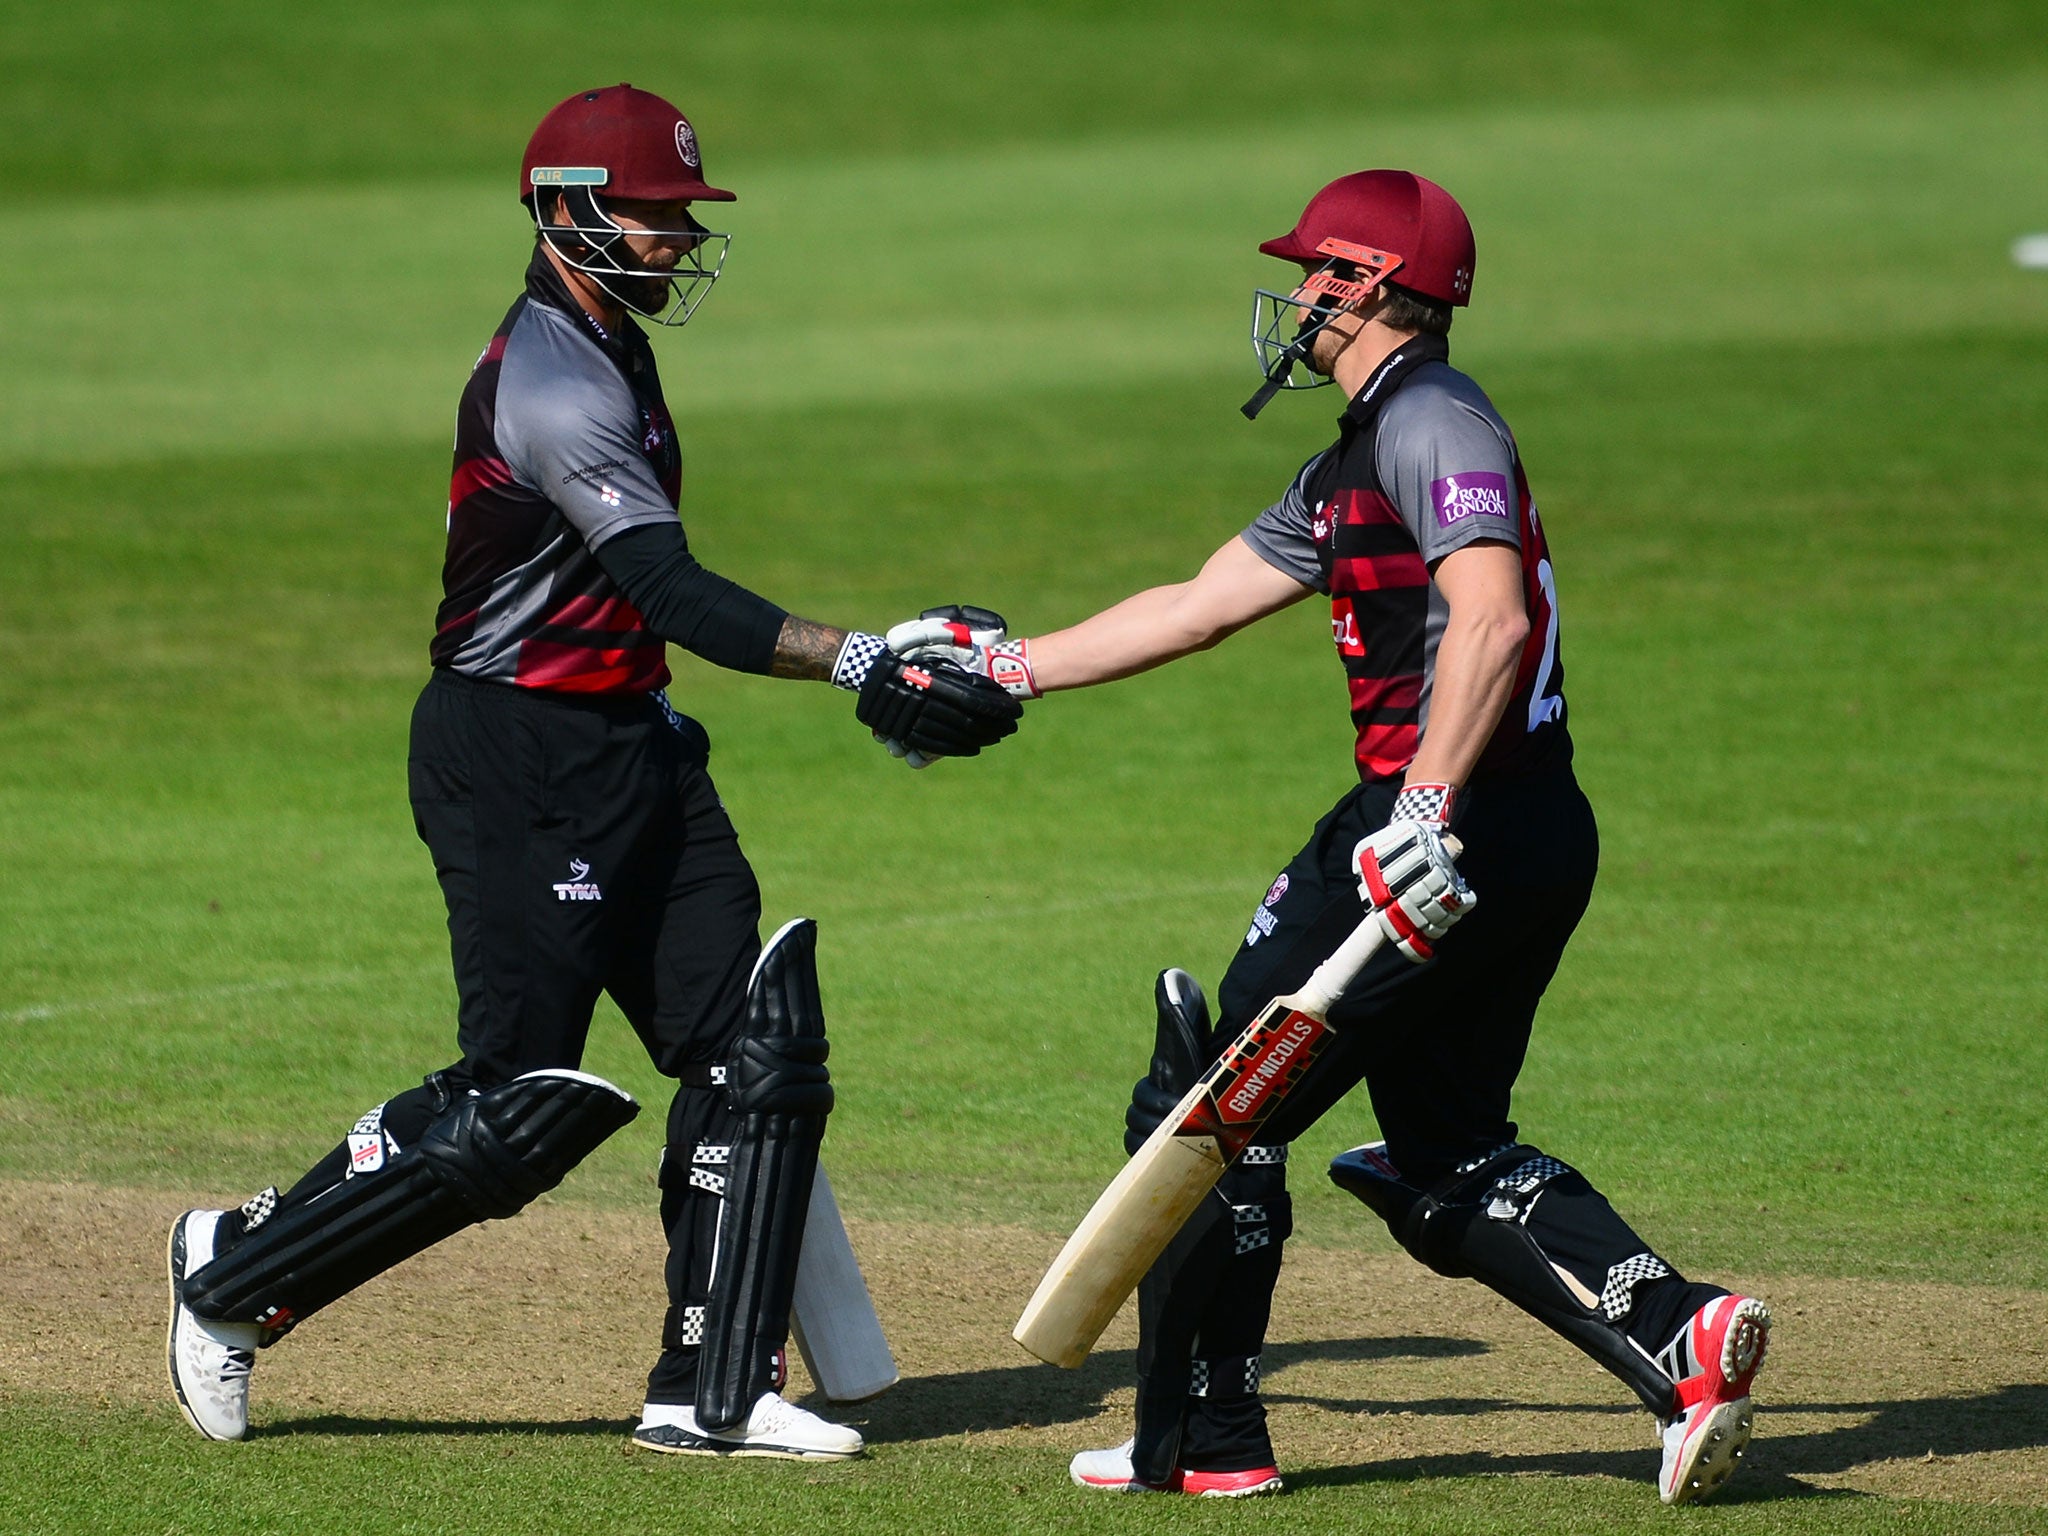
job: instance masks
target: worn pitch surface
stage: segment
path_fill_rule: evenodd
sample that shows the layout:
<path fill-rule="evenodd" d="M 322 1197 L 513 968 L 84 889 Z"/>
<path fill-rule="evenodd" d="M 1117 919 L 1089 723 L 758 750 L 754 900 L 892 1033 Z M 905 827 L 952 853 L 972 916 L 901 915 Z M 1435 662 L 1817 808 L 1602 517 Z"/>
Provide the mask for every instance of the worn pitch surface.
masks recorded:
<path fill-rule="evenodd" d="M 378 1281 L 258 1358 L 252 1418 L 259 1437 L 521 1430 L 572 1433 L 630 1426 L 648 1353 L 662 1252 L 652 1219 L 547 1200 L 514 1221 L 470 1230 Z M 1598 1369 L 1478 1286 L 1440 1280 L 1372 1237 L 1357 1252 L 1291 1247 L 1266 1366 L 1268 1399 L 1284 1470 L 1310 1482 L 1392 1481 L 1486 1473 L 1654 1478 L 1652 1424 Z M 1733 1277 L 1771 1300 L 1777 1320 L 1745 1487 L 1810 1488 L 2048 1508 L 2038 1460 L 2048 1437 L 2048 1397 L 2032 1347 L 2048 1328 L 2048 1295 L 2038 1290 L 1760 1275 Z M 1131 1318 L 1121 1317 L 1089 1364 L 1072 1374 L 1026 1360 L 1006 1334 L 1056 1240 L 1024 1228 L 859 1222 L 852 1228 L 905 1378 L 889 1395 L 846 1411 L 881 1459 L 908 1443 L 969 1440 L 1028 1448 L 1045 1478 L 1058 1481 L 1073 1450 L 1118 1441 L 1128 1432 Z M 158 1418 L 171 1412 L 162 1359 L 162 1235 L 179 1202 L 162 1194 L 29 1181 L 0 1183 L 0 1224 L 20 1237 L 0 1259 L 0 1400 L 46 1393 Z"/>

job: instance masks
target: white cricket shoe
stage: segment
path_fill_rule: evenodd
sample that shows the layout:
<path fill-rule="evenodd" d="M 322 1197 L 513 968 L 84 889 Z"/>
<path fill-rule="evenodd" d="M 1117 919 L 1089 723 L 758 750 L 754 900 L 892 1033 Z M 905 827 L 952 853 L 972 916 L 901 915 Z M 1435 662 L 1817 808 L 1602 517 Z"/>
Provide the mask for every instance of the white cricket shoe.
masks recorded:
<path fill-rule="evenodd" d="M 1176 1492 L 1203 1497 L 1247 1497 L 1283 1492 L 1284 1484 L 1276 1465 L 1242 1471 L 1214 1472 L 1174 1469 L 1165 1484 L 1153 1484 L 1136 1478 L 1131 1459 L 1135 1437 L 1116 1447 L 1078 1453 L 1070 1463 L 1070 1479 L 1075 1485 L 1100 1491 L 1124 1493 Z"/>
<path fill-rule="evenodd" d="M 1755 1412 L 1750 1395 L 1751 1384 L 1765 1357 L 1771 1320 L 1768 1308 L 1758 1299 L 1731 1295 L 1720 1297 L 1698 1311 L 1674 1344 L 1680 1359 L 1696 1369 L 1677 1380 L 1679 1415 L 1661 1425 L 1663 1452 L 1659 1483 L 1660 1500 L 1669 1506 L 1703 1499 L 1719 1488 L 1738 1467 L 1753 1432 Z"/>
<path fill-rule="evenodd" d="M 758 1398 L 744 1425 L 716 1434 L 700 1429 L 692 1406 L 645 1403 L 641 1422 L 631 1434 L 632 1443 L 651 1450 L 671 1454 L 772 1457 L 803 1460 L 847 1459 L 861 1454 L 865 1441 L 856 1430 L 827 1421 L 770 1391 Z"/>
<path fill-rule="evenodd" d="M 1070 1479 L 1075 1485 L 1100 1491 L 1124 1493 L 1172 1492 L 1172 1484 L 1156 1485 L 1136 1479 L 1131 1459 L 1136 1440 L 1133 1436 L 1118 1447 L 1076 1453 L 1070 1463 Z"/>
<path fill-rule="evenodd" d="M 260 1331 L 257 1324 L 222 1322 L 197 1317 L 181 1303 L 182 1281 L 211 1260 L 220 1211 L 194 1209 L 177 1218 L 170 1231 L 167 1251 L 170 1306 L 168 1333 L 168 1366 L 171 1383 L 184 1416 L 202 1435 L 215 1440 L 241 1440 L 247 1435 L 249 1378 Z"/>

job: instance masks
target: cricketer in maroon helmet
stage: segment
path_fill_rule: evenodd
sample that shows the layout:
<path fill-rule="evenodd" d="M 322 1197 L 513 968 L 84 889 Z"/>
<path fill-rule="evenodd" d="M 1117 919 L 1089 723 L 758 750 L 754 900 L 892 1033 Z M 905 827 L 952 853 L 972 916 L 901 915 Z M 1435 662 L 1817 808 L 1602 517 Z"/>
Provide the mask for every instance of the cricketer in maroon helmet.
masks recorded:
<path fill-rule="evenodd" d="M 1573 774 L 1556 558 L 1513 435 L 1479 385 L 1449 362 L 1451 319 L 1472 297 L 1476 246 L 1466 214 L 1442 186 L 1403 170 L 1366 170 L 1319 190 L 1292 230 L 1259 248 L 1299 269 L 1298 283 L 1256 295 L 1252 334 L 1264 381 L 1243 412 L 1254 417 L 1281 391 L 1337 384 L 1344 401 L 1335 440 L 1296 471 L 1274 502 L 1187 580 L 1142 591 L 1074 626 L 1021 641 L 910 622 L 890 634 L 908 652 L 936 646 L 1025 699 L 1131 676 L 1215 644 L 1242 627 L 1316 594 L 1326 599 L 1352 723 L 1357 778 L 1263 895 L 1221 984 L 1214 1028 L 1199 988 L 1180 970 L 1158 979 L 1159 1045 L 1126 1120 L 1133 1151 L 1270 998 L 1291 993 L 1388 892 L 1378 876 L 1396 854 L 1449 900 L 1420 903 L 1434 917 L 1380 953 L 1330 1013 L 1331 1042 L 1140 1286 L 1136 1430 L 1125 1445 L 1075 1456 L 1070 1475 L 1086 1488 L 1232 1496 L 1277 1492 L 1282 1482 L 1259 1394 L 1259 1360 L 1291 1211 L 1285 1181 L 1287 1144 L 1364 1082 L 1382 1139 L 1337 1158 L 1330 1176 L 1383 1218 L 1404 1248 L 1442 1274 L 1479 1279 L 1567 1338 L 1627 1384 L 1659 1422 L 1662 1500 L 1681 1504 L 1713 1491 L 1737 1466 L 1754 1422 L 1749 1388 L 1769 1335 L 1764 1304 L 1682 1276 L 1620 1217 L 1580 1171 L 1523 1140 L 1508 1110 L 1537 1006 L 1592 892 L 1599 852 L 1594 816 Z M 1444 841 L 1454 829 L 1466 852 L 1455 863 Z"/>
<path fill-rule="evenodd" d="M 574 94 L 545 115 L 523 155 L 518 190 L 536 235 L 522 290 L 477 357 L 457 411 L 441 601 L 427 649 L 432 669 L 414 710 L 407 768 L 412 809 L 444 894 L 457 988 L 457 1060 L 358 1117 L 342 1142 L 282 1193 L 271 1187 L 236 1211 L 188 1211 L 170 1232 L 170 1377 L 186 1419 L 210 1439 L 243 1439 L 255 1351 L 377 1274 L 477 1219 L 513 1215 L 638 1110 L 626 1094 L 577 1070 L 600 992 L 614 1000 L 674 1089 L 658 1189 L 668 1246 L 666 1309 L 649 1299 L 635 1310 L 654 1360 L 635 1443 L 661 1452 L 835 1460 L 861 1451 L 860 1434 L 800 1409 L 779 1394 L 797 1264 L 831 1089 L 809 920 L 786 924 L 764 948 L 760 889 L 709 771 L 709 734 L 669 702 L 668 644 L 740 672 L 828 682 L 857 694 L 856 719 L 917 764 L 976 752 L 1012 733 L 1021 708 L 1001 687 L 955 667 L 905 663 L 878 636 L 799 618 L 696 561 L 680 520 L 682 452 L 641 318 L 681 326 L 720 277 L 727 240 L 695 215 L 735 195 L 708 182 L 695 125 L 662 97 L 623 84 Z"/>

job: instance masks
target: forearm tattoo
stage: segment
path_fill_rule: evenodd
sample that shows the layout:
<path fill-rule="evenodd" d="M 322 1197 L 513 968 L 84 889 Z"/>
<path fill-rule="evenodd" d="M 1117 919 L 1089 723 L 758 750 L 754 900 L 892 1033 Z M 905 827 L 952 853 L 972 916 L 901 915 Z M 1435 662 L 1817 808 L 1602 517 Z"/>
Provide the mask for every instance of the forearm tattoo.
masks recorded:
<path fill-rule="evenodd" d="M 786 618 L 777 640 L 770 674 L 777 677 L 812 680 L 830 680 L 834 663 L 847 632 L 838 628 L 791 615 Z"/>

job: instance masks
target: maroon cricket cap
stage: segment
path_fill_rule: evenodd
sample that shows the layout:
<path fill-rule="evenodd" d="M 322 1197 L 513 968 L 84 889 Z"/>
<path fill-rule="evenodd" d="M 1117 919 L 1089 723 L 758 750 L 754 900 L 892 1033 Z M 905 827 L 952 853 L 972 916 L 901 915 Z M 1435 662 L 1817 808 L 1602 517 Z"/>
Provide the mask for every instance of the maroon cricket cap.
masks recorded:
<path fill-rule="evenodd" d="M 522 166 L 520 196 L 525 200 L 537 187 L 584 185 L 615 197 L 647 201 L 694 200 L 735 200 L 736 194 L 705 183 L 699 147 L 692 125 L 676 107 L 657 95 L 623 84 L 581 92 L 554 107 L 541 122 L 528 142 Z"/>
<path fill-rule="evenodd" d="M 1311 199 L 1292 232 L 1260 244 L 1261 253 L 1313 266 L 1329 259 L 1319 248 L 1328 239 L 1375 248 L 1401 257 L 1401 265 L 1387 274 L 1390 282 L 1454 306 L 1468 305 L 1475 262 L 1475 242 L 1470 224 L 1456 200 L 1439 185 L 1406 171 L 1378 169 L 1349 174 L 1325 186 Z"/>

